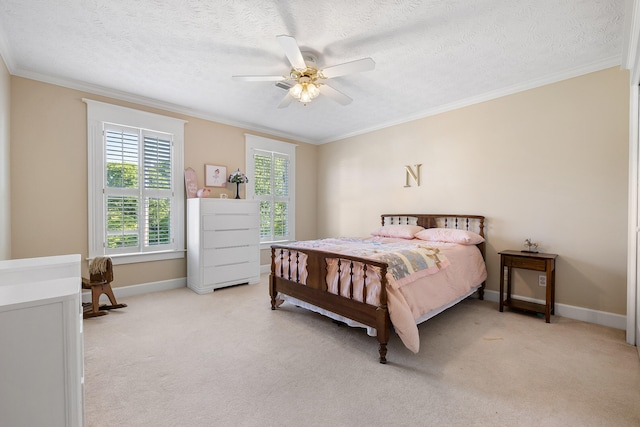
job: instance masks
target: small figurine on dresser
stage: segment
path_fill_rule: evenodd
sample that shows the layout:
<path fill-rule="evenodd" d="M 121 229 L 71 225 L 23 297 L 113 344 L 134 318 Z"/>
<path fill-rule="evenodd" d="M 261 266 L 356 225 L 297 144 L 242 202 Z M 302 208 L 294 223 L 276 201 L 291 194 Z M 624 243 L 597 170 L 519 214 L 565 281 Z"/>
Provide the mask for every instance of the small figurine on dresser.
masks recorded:
<path fill-rule="evenodd" d="M 196 196 L 199 198 L 204 198 L 209 197 L 210 193 L 210 190 L 205 188 L 203 188 L 198 190 L 197 191 Z"/>
<path fill-rule="evenodd" d="M 538 243 L 533 243 L 529 237 L 527 240 L 526 238 L 524 245 L 527 248 L 524 250 L 522 250 L 522 252 L 531 253 L 538 253 Z"/>

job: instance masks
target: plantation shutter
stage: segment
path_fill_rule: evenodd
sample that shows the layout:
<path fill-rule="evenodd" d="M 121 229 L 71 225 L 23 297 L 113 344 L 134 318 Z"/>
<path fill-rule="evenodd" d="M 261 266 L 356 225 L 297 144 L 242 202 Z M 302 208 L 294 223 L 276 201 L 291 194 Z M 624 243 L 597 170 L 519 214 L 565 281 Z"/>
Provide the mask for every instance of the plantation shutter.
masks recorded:
<path fill-rule="evenodd" d="M 274 182 L 274 213 L 273 217 L 274 225 L 274 240 L 284 240 L 288 238 L 289 232 L 289 223 L 288 219 L 289 205 L 289 181 L 288 177 L 289 165 L 289 160 L 287 155 L 274 153 L 273 184 Z"/>
<path fill-rule="evenodd" d="M 254 172 L 255 188 L 254 192 L 256 197 L 260 202 L 260 240 L 270 240 L 271 232 L 271 204 L 270 200 L 271 196 L 271 157 L 270 153 L 260 151 L 256 150 L 254 157 L 254 161 L 255 167 Z"/>
<path fill-rule="evenodd" d="M 260 201 L 260 233 L 261 241 L 272 241 L 285 240 L 289 238 L 289 155 L 256 149 L 254 155 L 254 171 L 255 187 L 254 194 L 256 199 Z"/>
<path fill-rule="evenodd" d="M 139 235 L 139 214 L 140 200 L 138 167 L 139 163 L 139 131 L 135 129 L 112 125 L 105 129 L 106 149 L 106 186 L 105 190 L 106 206 L 106 234 L 105 251 L 109 253 L 127 252 L 140 246 Z"/>
<path fill-rule="evenodd" d="M 166 135 L 151 134 L 147 132 L 144 136 L 144 182 L 145 204 L 145 247 L 156 246 L 171 243 L 171 198 L 172 194 L 171 157 L 171 139 Z"/>
<path fill-rule="evenodd" d="M 149 248 L 156 250 L 162 245 L 170 245 L 172 241 L 171 217 L 172 181 L 172 139 L 170 135 L 105 123 L 106 184 L 104 189 L 106 214 L 106 231 L 105 254 L 131 253 Z"/>

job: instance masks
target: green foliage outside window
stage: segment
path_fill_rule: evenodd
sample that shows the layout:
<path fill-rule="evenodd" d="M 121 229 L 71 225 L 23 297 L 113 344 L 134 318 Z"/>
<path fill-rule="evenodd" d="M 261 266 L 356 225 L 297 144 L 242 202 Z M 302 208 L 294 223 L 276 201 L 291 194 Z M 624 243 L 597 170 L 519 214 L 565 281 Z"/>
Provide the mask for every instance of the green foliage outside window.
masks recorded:
<path fill-rule="evenodd" d="M 140 230 L 139 215 L 144 213 L 139 210 L 139 198 L 134 196 L 116 196 L 112 195 L 107 197 L 107 248 L 138 247 L 139 243 Z M 169 198 L 148 198 L 146 205 L 146 243 L 150 246 L 171 244 L 171 202 Z M 126 163 L 107 163 L 107 186 L 113 188 L 138 188 L 138 170 L 137 165 Z M 171 171 L 169 162 L 158 162 L 154 167 L 145 167 L 145 188 L 165 189 L 170 187 L 170 175 Z"/>
<path fill-rule="evenodd" d="M 167 244 L 171 243 L 170 228 L 170 199 L 167 198 L 163 199 L 150 198 L 147 205 L 148 213 L 148 242 L 149 246 Z"/>
<path fill-rule="evenodd" d="M 138 246 L 138 238 L 139 234 L 138 225 L 138 208 L 139 202 L 137 197 L 113 196 L 108 196 L 107 201 L 107 245 L 109 248 L 132 247 Z"/>
<path fill-rule="evenodd" d="M 108 162 L 107 165 L 107 186 L 111 188 L 138 188 L 138 169 L 137 164 Z"/>
<path fill-rule="evenodd" d="M 255 160 L 255 194 L 258 196 L 269 196 L 271 193 L 271 157 L 262 155 L 256 154 L 254 158 Z"/>
<path fill-rule="evenodd" d="M 270 236 L 272 231 L 272 217 L 273 219 L 273 235 L 275 239 L 277 239 L 288 235 L 288 202 L 277 202 L 273 203 L 269 201 L 260 201 L 260 232 L 261 238 Z M 271 209 L 272 205 L 274 207 L 273 216 Z"/>
<path fill-rule="evenodd" d="M 288 202 L 275 202 L 274 205 L 274 234 L 275 238 L 280 238 L 288 235 Z"/>
<path fill-rule="evenodd" d="M 274 157 L 274 192 L 276 196 L 284 197 L 288 196 L 289 185 L 288 174 L 288 159 L 280 157 Z"/>
<path fill-rule="evenodd" d="M 263 238 L 267 237 L 271 235 L 271 203 L 268 201 L 260 201 L 260 237 Z"/>
<path fill-rule="evenodd" d="M 260 199 L 260 238 L 277 240 L 289 236 L 288 221 L 288 206 L 289 184 L 288 174 L 289 162 L 288 158 L 272 153 L 264 154 L 258 153 L 254 155 L 255 167 L 255 196 Z"/>

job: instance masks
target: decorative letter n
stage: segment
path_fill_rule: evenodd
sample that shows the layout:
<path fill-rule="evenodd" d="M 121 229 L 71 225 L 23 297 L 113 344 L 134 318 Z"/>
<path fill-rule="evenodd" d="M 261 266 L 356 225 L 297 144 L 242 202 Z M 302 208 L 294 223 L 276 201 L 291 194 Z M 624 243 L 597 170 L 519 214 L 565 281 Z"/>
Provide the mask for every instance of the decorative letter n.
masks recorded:
<path fill-rule="evenodd" d="M 412 178 L 415 182 L 417 186 L 420 186 L 420 168 L 421 164 L 416 164 L 415 167 L 415 171 L 408 165 L 405 166 L 406 176 L 406 183 L 404 187 L 410 187 L 410 178 Z"/>

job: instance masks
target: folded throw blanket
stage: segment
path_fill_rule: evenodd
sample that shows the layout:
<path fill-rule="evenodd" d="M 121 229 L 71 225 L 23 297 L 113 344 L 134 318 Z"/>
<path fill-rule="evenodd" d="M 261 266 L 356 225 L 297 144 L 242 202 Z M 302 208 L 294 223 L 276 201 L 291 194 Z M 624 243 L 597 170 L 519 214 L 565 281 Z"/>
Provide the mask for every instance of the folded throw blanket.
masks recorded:
<path fill-rule="evenodd" d="M 107 266 L 110 259 L 109 257 L 96 257 L 90 262 L 89 269 L 89 273 L 92 274 L 101 274 L 106 272 L 107 270 Z"/>

